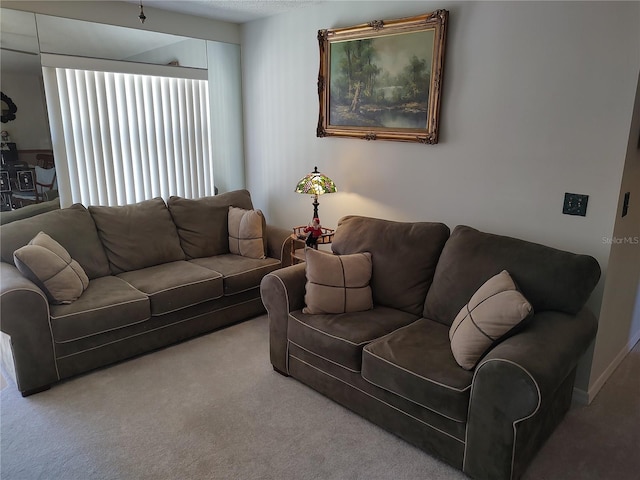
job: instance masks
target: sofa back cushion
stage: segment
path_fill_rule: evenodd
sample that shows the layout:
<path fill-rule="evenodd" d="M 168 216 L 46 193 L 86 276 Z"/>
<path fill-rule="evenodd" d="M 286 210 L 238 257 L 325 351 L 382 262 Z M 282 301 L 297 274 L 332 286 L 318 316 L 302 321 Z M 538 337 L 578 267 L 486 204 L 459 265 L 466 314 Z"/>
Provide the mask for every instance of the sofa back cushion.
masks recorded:
<path fill-rule="evenodd" d="M 445 246 L 439 261 L 432 286 L 427 296 L 423 316 L 450 326 L 460 310 L 483 283 L 503 270 L 508 271 L 522 293 L 528 300 L 536 312 L 554 310 L 575 314 L 582 308 L 600 278 L 600 268 L 596 260 L 590 256 L 576 254 L 514 238 L 481 232 L 468 226 L 456 226 Z"/>
<path fill-rule="evenodd" d="M 339 220 L 331 250 L 340 255 L 364 252 L 370 252 L 372 256 L 372 272 L 371 287 L 375 304 L 394 308 L 419 316 L 423 309 L 426 295 L 431 285 L 439 256 L 449 235 L 449 228 L 441 223 L 419 222 L 407 223 L 357 216 L 348 216 Z"/>
<path fill-rule="evenodd" d="M 44 232 L 56 240 L 83 268 L 89 279 L 110 275 L 109 263 L 96 229 L 96 226 L 88 210 L 82 204 L 76 204 L 70 207 L 45 213 L 13 222 L 0 227 L 0 251 L 1 261 L 15 265 L 13 255 L 15 250 L 26 245 L 40 232 Z"/>
<path fill-rule="evenodd" d="M 229 253 L 228 211 L 230 205 L 251 211 L 253 207 L 250 195 L 247 190 L 238 190 L 213 196 L 205 197 L 196 200 L 172 196 L 167 203 L 169 210 L 177 228 L 181 246 L 188 258 L 200 258 Z"/>
<path fill-rule="evenodd" d="M 181 247 L 176 227 L 167 207 L 161 197 L 135 204 L 123 206 L 90 206 L 89 210 L 96 224 L 99 236 L 103 244 L 113 274 L 149 267 L 155 265 L 184 259 L 185 255 Z"/>

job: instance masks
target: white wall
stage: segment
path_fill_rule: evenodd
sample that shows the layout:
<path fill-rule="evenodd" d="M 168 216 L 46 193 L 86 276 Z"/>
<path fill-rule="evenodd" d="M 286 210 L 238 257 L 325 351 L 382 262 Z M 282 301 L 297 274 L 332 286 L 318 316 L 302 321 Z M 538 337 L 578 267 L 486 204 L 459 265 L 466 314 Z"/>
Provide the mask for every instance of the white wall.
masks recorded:
<path fill-rule="evenodd" d="M 603 267 L 603 278 L 588 304 L 596 313 L 600 310 L 610 248 L 601 238 L 612 236 L 625 158 L 640 59 L 640 4 L 636 2 L 348 2 L 334 1 L 245 24 L 242 31 L 246 169 L 247 183 L 255 204 L 264 210 L 268 221 L 286 228 L 310 221 L 312 200 L 292 193 L 297 180 L 316 166 L 335 181 L 341 192 L 321 197 L 320 216 L 324 226 L 334 226 L 341 215 L 360 214 L 392 219 L 441 221 L 451 226 L 467 224 L 486 231 L 520 237 L 559 248 L 593 255 Z M 318 53 L 317 30 L 424 13 L 446 7 L 450 12 L 442 103 L 440 144 L 434 146 L 337 138 L 316 138 Z M 590 195 L 586 218 L 562 215 L 562 204 L 565 191 Z M 590 359 L 581 364 L 577 387 L 588 390 Z M 600 319 L 600 333 L 616 328 L 616 318 Z"/>
<path fill-rule="evenodd" d="M 633 117 L 629 131 L 626 159 L 617 207 L 613 237 L 602 238 L 606 242 L 611 242 L 611 251 L 601 313 L 600 333 L 595 344 L 595 354 L 589 382 L 589 396 L 593 398 L 613 371 L 640 339 L 640 74 L 638 78 Z M 628 214 L 622 218 L 622 208 L 625 191 L 630 193 Z"/>
<path fill-rule="evenodd" d="M 50 139 L 49 126 L 45 109 L 44 92 L 41 76 L 22 73 L 11 73 L 2 71 L 1 86 L 2 92 L 9 96 L 17 106 L 16 120 L 1 124 L 1 129 L 9 132 L 11 139 L 16 145 L 19 150 L 48 150 L 52 148 Z"/>

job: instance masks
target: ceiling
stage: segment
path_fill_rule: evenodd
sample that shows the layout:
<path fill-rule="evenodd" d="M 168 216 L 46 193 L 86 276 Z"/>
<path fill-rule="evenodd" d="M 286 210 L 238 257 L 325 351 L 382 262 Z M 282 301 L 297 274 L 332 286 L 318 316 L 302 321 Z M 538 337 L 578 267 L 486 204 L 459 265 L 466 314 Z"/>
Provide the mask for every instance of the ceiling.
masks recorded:
<path fill-rule="evenodd" d="M 322 2 L 314 0 L 291 0 L 287 1 L 277 0 L 142 0 L 143 7 L 149 7 L 202 17 L 220 20 L 235 23 L 244 23 L 258 19 L 290 11 L 294 9 Z M 130 3 L 139 4 L 141 0 L 124 0 Z M 149 17 L 148 11 L 144 14 Z"/>

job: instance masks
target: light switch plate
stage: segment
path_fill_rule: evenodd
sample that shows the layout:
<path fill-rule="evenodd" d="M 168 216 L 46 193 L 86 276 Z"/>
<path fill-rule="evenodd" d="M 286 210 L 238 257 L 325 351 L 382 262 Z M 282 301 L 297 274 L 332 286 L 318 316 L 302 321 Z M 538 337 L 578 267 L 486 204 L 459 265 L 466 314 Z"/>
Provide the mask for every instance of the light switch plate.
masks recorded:
<path fill-rule="evenodd" d="M 630 193 L 631 192 L 626 192 L 624 195 L 622 210 L 621 215 L 623 217 L 627 215 L 629 207 Z"/>
<path fill-rule="evenodd" d="M 570 193 L 565 193 L 564 199 L 563 210 L 563 214 L 572 215 L 582 216 L 586 216 L 586 212 L 589 195 Z"/>

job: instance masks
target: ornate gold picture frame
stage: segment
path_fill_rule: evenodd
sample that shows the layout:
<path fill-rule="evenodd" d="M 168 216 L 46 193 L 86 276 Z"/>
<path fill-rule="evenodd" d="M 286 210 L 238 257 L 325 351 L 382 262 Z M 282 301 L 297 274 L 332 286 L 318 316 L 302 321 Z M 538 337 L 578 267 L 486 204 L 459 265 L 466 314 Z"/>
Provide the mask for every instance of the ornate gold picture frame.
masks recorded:
<path fill-rule="evenodd" d="M 392 20 L 377 20 L 351 27 L 319 30 L 318 34 L 320 61 L 318 80 L 319 107 L 318 137 L 334 136 L 358 138 L 369 140 L 389 140 L 434 144 L 438 142 L 438 132 L 448 11 L 438 10 L 431 13 L 408 18 Z"/>

